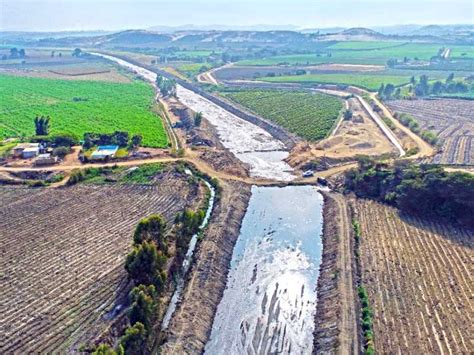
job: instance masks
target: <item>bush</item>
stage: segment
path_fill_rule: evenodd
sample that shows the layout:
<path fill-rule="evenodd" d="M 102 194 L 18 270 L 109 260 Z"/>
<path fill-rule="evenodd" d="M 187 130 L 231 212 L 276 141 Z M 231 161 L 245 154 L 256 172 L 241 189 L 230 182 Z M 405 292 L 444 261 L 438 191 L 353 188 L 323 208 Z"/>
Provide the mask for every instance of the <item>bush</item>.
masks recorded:
<path fill-rule="evenodd" d="M 164 283 L 166 280 L 166 275 L 163 268 L 166 266 L 167 258 L 162 251 L 157 250 L 156 244 L 153 241 L 151 242 L 144 241 L 143 243 L 135 246 L 132 251 L 127 256 L 125 264 L 125 268 L 136 284 L 150 285 L 154 285 L 159 293 L 162 291 Z"/>
<path fill-rule="evenodd" d="M 166 253 L 167 249 L 167 239 L 165 234 L 166 226 L 166 221 L 161 215 L 154 214 L 140 220 L 136 228 L 133 236 L 133 240 L 136 245 L 143 243 L 145 241 L 149 242 L 154 241 L 159 249 Z"/>
<path fill-rule="evenodd" d="M 157 306 L 155 301 L 156 295 L 156 288 L 152 285 L 147 286 L 143 285 L 139 285 L 138 287 L 134 287 L 130 293 L 130 298 L 131 306 L 129 312 L 129 316 L 130 324 L 134 324 L 138 322 L 142 323 L 147 331 L 148 332 L 150 331 L 154 321 L 157 309 Z"/>
<path fill-rule="evenodd" d="M 86 175 L 84 171 L 80 169 L 76 169 L 72 170 L 68 181 L 67 184 L 68 185 L 73 185 L 84 180 Z"/>
<path fill-rule="evenodd" d="M 51 142 L 57 146 L 60 147 L 69 147 L 80 144 L 79 143 L 79 141 L 77 137 L 71 134 L 65 133 L 59 133 L 52 136 L 51 137 Z"/>
<path fill-rule="evenodd" d="M 147 334 L 146 330 L 143 324 L 137 321 L 133 326 L 129 327 L 125 330 L 125 334 L 120 338 L 120 344 L 123 348 L 126 354 L 144 354 L 144 344 L 146 340 Z"/>
<path fill-rule="evenodd" d="M 69 154 L 71 150 L 69 147 L 64 146 L 60 146 L 58 147 L 53 149 L 52 155 L 55 156 L 62 158 L 63 158 L 68 154 Z"/>

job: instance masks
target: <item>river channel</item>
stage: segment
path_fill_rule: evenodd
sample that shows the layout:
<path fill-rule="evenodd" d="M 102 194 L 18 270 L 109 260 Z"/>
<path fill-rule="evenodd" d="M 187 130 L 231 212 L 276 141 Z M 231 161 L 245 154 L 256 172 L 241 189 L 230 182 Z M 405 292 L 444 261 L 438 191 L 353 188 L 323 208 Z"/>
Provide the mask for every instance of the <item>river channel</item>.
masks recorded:
<path fill-rule="evenodd" d="M 316 289 L 322 250 L 321 236 L 323 223 L 322 213 L 323 199 L 317 187 L 310 186 L 262 187 L 253 186 L 250 200 L 233 253 L 226 288 L 217 310 L 205 354 L 213 355 L 254 354 L 310 354 L 312 350 L 313 336 L 317 297 Z M 234 115 L 194 92 L 178 85 L 177 90 L 178 99 L 194 111 L 199 112 L 215 126 L 222 144 L 240 160 L 250 165 L 252 175 L 282 181 L 293 180 L 291 169 L 284 161 L 288 154 L 283 144 L 261 128 Z M 115 57 L 97 54 L 128 68 L 154 84 L 157 74 Z M 168 311 L 165 327 L 167 326 L 174 309 Z M 176 305 L 177 298 L 172 303 Z"/>

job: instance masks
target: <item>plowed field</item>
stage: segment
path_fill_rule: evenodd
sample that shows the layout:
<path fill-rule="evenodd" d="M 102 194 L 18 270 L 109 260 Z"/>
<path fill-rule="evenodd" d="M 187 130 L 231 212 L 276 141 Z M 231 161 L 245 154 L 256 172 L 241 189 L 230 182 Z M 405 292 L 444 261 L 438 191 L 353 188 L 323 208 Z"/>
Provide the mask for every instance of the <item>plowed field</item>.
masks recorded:
<path fill-rule="evenodd" d="M 85 341 L 89 333 L 96 337 L 107 324 L 103 316 L 114 307 L 114 302 L 128 282 L 123 265 L 125 256 L 130 249 L 132 232 L 139 219 L 153 213 L 161 213 L 170 222 L 186 204 L 194 205 L 196 191 L 182 177 L 163 178 L 158 185 L 131 185 L 125 186 L 103 185 L 78 185 L 66 188 L 56 189 L 0 188 L 0 286 L 0 353 L 62 353 L 77 347 L 79 339 Z"/>
<path fill-rule="evenodd" d="M 362 273 L 362 281 L 369 293 L 369 300 L 374 312 L 374 335 L 376 352 L 387 354 L 471 354 L 474 345 L 472 335 L 472 318 L 473 311 L 472 297 L 474 289 L 473 275 L 474 241 L 474 232 L 439 222 L 426 222 L 416 217 L 400 217 L 395 209 L 373 202 L 360 200 L 355 203 L 356 217 L 361 224 L 362 234 L 360 249 Z"/>

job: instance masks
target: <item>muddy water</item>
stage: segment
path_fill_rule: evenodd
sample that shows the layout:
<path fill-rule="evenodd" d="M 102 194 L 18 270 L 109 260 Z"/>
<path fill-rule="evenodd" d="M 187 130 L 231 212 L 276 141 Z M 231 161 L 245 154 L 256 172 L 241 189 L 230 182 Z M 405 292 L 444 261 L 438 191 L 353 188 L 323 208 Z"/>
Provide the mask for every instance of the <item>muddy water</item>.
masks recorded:
<path fill-rule="evenodd" d="M 285 181 L 289 181 L 293 179 L 292 168 L 284 161 L 289 155 L 282 142 L 272 137 L 270 133 L 255 125 L 236 116 L 192 91 L 177 85 L 177 98 L 185 105 L 196 112 L 202 112 L 204 117 L 213 125 L 215 126 L 222 144 L 228 149 L 240 160 L 250 165 L 250 173 L 252 176 Z M 138 66 L 116 57 L 97 53 L 90 53 L 118 63 L 117 64 L 127 68 L 151 83 L 155 84 L 157 74 L 146 69 Z"/>
<path fill-rule="evenodd" d="M 250 174 L 253 176 L 286 181 L 292 180 L 295 177 L 291 174 L 292 168 L 283 160 L 289 156 L 282 142 L 272 137 L 270 133 L 259 127 L 234 115 L 203 97 L 178 85 L 177 92 L 178 98 L 182 103 L 196 112 L 202 112 L 204 117 L 216 128 L 220 140 L 224 146 L 228 149 L 240 160 L 250 165 Z"/>
<path fill-rule="evenodd" d="M 239 238 L 234 249 L 226 289 L 217 310 L 210 338 L 206 346 L 205 354 L 268 354 L 272 353 L 295 354 L 311 354 L 314 325 L 314 315 L 316 308 L 316 286 L 321 258 L 322 247 L 321 243 L 323 198 L 315 187 L 305 186 L 289 186 L 284 188 L 272 187 L 253 187 L 248 209 L 243 221 Z"/>

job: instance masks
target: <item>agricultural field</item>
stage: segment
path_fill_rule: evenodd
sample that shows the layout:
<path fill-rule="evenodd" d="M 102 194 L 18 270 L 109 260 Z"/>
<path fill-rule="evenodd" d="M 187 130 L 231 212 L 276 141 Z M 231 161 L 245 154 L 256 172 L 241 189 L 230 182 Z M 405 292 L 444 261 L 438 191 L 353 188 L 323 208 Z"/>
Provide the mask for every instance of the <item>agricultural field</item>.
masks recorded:
<path fill-rule="evenodd" d="M 211 66 L 203 63 L 188 63 L 186 64 L 181 64 L 176 67 L 177 70 L 182 73 L 191 78 L 196 76 L 201 73 L 211 69 Z"/>
<path fill-rule="evenodd" d="M 300 54 L 276 56 L 262 59 L 248 60 L 239 61 L 237 65 L 242 65 L 247 66 L 252 65 L 263 66 L 284 64 L 289 65 L 309 65 L 327 63 L 350 64 L 366 64 L 385 65 L 390 58 L 402 59 L 405 57 L 413 59 L 417 58 L 420 60 L 429 61 L 431 57 L 436 56 L 439 50 L 444 46 L 440 44 L 422 43 L 410 43 L 378 49 L 372 49 L 358 50 L 361 45 L 358 42 L 350 44 L 344 44 L 352 42 L 343 42 L 339 45 L 346 48 L 338 49 L 335 43 L 336 48 L 331 50 L 331 46 L 320 53 L 310 54 Z M 450 58 L 454 59 L 459 58 L 468 59 L 466 58 L 474 59 L 474 51 L 471 46 L 456 45 L 448 47 L 452 49 Z"/>
<path fill-rule="evenodd" d="M 375 74 L 368 74 L 362 73 L 360 74 L 310 74 L 304 75 L 282 76 L 261 78 L 258 80 L 275 83 L 289 83 L 312 84 L 320 83 L 323 84 L 332 84 L 351 85 L 361 87 L 375 92 L 382 84 L 392 84 L 396 86 L 402 86 L 410 82 L 410 76 L 387 75 Z"/>
<path fill-rule="evenodd" d="M 328 47 L 329 49 L 354 50 L 363 50 L 378 49 L 395 47 L 400 46 L 404 46 L 408 43 L 397 41 L 345 41 L 341 42 L 338 42 Z"/>
<path fill-rule="evenodd" d="M 255 113 L 278 124 L 293 133 L 309 141 L 316 141 L 322 139 L 328 135 L 333 127 L 342 109 L 342 103 L 340 99 L 331 96 L 318 93 L 302 92 L 293 92 L 274 90 L 237 90 L 235 91 L 225 91 L 221 92 L 222 95 L 236 102 Z"/>
<path fill-rule="evenodd" d="M 425 354 L 467 354 L 472 352 L 472 293 L 474 292 L 472 280 L 472 251 L 474 247 L 474 231 L 437 221 L 428 222 L 413 216 L 400 216 L 395 209 L 375 202 L 364 200 L 356 200 L 355 207 L 356 217 L 361 226 L 360 249 L 360 258 L 363 283 L 368 292 L 369 304 L 373 311 L 374 344 L 376 353 Z"/>
<path fill-rule="evenodd" d="M 143 138 L 143 145 L 150 147 L 167 147 L 167 136 L 160 117 L 151 111 L 154 98 L 154 92 L 151 86 L 139 81 L 135 81 L 131 83 L 111 83 L 88 81 L 75 81 L 46 79 L 0 75 L 0 138 L 34 135 L 34 128 L 33 119 L 38 115 L 51 116 L 51 133 L 67 132 L 82 137 L 85 132 L 108 133 L 118 130 L 127 131 L 131 134 L 141 134 Z"/>
<path fill-rule="evenodd" d="M 431 162 L 443 164 L 474 165 L 474 101 L 469 100 L 451 99 L 433 99 L 431 100 L 401 100 L 387 101 L 386 104 L 392 112 L 405 113 L 412 115 L 418 122 L 422 130 L 427 130 L 435 132 L 438 135 L 441 148 Z"/>
<path fill-rule="evenodd" d="M 0 353 L 60 353 L 77 352 L 78 347 L 96 337 L 106 330 L 114 316 L 112 310 L 126 299 L 129 287 L 124 264 L 125 257 L 130 250 L 133 230 L 140 219 L 155 213 L 162 214 L 171 225 L 177 213 L 187 207 L 194 208 L 202 203 L 197 185 L 189 185 L 187 176 L 174 174 L 159 175 L 155 184 L 147 185 L 133 183 L 120 185 L 110 183 L 104 184 L 81 184 L 59 189 L 0 187 L 0 231 L 0 242 L 2 246 L 2 257 L 0 261 L 0 302 L 2 310 Z"/>

